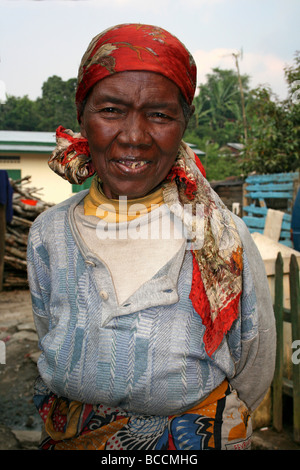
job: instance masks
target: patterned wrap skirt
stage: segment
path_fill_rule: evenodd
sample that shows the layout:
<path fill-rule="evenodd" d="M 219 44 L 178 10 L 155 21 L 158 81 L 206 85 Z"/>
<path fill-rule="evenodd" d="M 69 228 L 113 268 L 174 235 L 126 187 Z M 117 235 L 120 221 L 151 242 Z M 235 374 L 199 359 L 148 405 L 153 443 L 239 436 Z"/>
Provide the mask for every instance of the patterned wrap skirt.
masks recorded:
<path fill-rule="evenodd" d="M 175 450 L 243 450 L 250 449 L 252 431 L 251 416 L 246 406 L 238 397 L 236 391 L 232 389 L 226 379 L 204 400 L 196 406 L 181 414 L 169 416 L 134 415 L 121 409 L 100 405 L 89 405 L 59 397 L 51 393 L 46 395 L 36 394 L 34 400 L 44 424 L 41 441 L 39 448 L 43 450 L 142 450 L 146 451 Z"/>

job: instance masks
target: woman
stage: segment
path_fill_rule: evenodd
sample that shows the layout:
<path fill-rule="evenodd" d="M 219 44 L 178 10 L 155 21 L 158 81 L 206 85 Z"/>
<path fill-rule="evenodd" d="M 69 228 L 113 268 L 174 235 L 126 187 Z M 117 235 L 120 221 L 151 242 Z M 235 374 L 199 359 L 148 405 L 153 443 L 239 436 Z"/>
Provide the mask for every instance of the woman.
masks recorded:
<path fill-rule="evenodd" d="M 181 42 L 165 30 L 150 25 L 126 24 L 110 28 L 94 38 L 83 57 L 79 70 L 76 102 L 81 133 L 76 135 L 60 126 L 57 131 L 57 146 L 49 161 L 50 168 L 73 183 L 81 183 L 88 177 L 95 174 L 90 190 L 81 192 L 39 216 L 31 229 L 28 247 L 28 269 L 34 315 L 42 352 L 38 364 L 40 375 L 35 388 L 35 401 L 45 425 L 42 449 L 182 449 L 245 449 L 250 447 L 251 431 L 251 413 L 263 398 L 271 382 L 274 369 L 274 320 L 263 263 L 244 223 L 228 211 L 206 181 L 204 169 L 195 155 L 182 140 L 190 116 L 196 83 L 196 67 L 193 59 Z"/>

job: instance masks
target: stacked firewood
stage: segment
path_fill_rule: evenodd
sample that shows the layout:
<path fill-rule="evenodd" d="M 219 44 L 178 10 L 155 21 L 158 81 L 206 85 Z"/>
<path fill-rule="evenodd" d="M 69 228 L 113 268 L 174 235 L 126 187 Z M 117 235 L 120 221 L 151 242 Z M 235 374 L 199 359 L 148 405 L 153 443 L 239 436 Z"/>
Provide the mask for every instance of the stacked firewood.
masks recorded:
<path fill-rule="evenodd" d="M 37 216 L 52 205 L 41 200 L 38 196 L 39 189 L 29 187 L 30 183 L 30 177 L 26 177 L 16 181 L 10 179 L 10 183 L 13 188 L 13 218 L 6 228 L 5 240 L 4 273 L 3 288 L 24 288 L 28 287 L 27 276 L 27 267 L 26 256 L 28 236 L 29 230 L 33 222 Z"/>

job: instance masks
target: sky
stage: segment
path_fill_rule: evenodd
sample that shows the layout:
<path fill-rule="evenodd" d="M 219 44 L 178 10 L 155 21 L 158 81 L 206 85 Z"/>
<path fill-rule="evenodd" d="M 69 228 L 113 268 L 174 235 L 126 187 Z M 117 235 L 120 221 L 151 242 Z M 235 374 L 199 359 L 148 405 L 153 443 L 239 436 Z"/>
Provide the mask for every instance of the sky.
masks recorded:
<path fill-rule="evenodd" d="M 180 39 L 194 56 L 198 69 L 197 80 L 198 84 L 206 82 L 206 76 L 215 67 L 235 70 L 235 63 L 232 54 L 239 53 L 239 65 L 241 74 L 248 74 L 250 78 L 250 87 L 253 88 L 261 84 L 269 86 L 279 99 L 288 98 L 288 91 L 284 76 L 284 67 L 293 64 L 295 51 L 300 49 L 300 30 L 299 26 L 300 8 L 300 0 L 59 0 L 0 0 L 0 101 L 4 101 L 6 95 L 27 96 L 33 100 L 42 95 L 42 85 L 50 76 L 57 75 L 64 80 L 76 77 L 80 61 L 91 39 L 106 28 L 117 24 L 130 22 L 151 24 L 163 27 Z"/>

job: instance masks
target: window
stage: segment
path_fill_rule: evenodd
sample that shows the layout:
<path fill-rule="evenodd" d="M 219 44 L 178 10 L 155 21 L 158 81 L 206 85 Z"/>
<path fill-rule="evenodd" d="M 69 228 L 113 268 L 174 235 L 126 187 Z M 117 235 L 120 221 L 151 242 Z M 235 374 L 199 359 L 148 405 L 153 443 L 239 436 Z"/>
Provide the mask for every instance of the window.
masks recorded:
<path fill-rule="evenodd" d="M 89 189 L 91 185 L 93 179 L 93 175 L 92 177 L 88 178 L 84 183 L 80 185 L 74 184 L 72 186 L 72 192 L 75 193 L 79 192 L 86 189 Z"/>
<path fill-rule="evenodd" d="M 15 164 L 20 164 L 20 156 L 10 155 L 1 155 L 0 158 L 0 168 L 6 171 L 7 171 L 8 175 L 11 179 L 16 180 L 21 179 L 21 169 L 15 169 L 13 168 Z"/>
<path fill-rule="evenodd" d="M 17 169 L 6 169 L 7 172 L 10 179 L 11 178 L 13 180 L 17 180 L 21 179 L 21 170 Z"/>
<path fill-rule="evenodd" d="M 11 164 L 20 163 L 20 156 L 7 156 L 3 155 L 5 156 L 0 156 L 0 163 L 7 163 Z"/>

